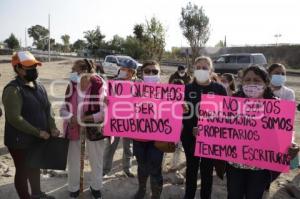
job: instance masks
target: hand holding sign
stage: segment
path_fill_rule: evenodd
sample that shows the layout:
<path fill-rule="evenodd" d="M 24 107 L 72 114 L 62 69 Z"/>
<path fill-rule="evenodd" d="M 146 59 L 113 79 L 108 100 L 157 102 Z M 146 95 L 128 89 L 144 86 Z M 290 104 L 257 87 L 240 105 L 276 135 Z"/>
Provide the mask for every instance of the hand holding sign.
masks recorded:
<path fill-rule="evenodd" d="M 288 149 L 288 153 L 291 157 L 291 159 L 294 159 L 298 154 L 300 149 L 298 145 L 294 144 Z"/>
<path fill-rule="evenodd" d="M 198 127 L 193 127 L 193 131 L 192 132 L 193 136 L 197 137 L 199 131 Z"/>
<path fill-rule="evenodd" d="M 187 104 L 185 103 L 182 105 L 183 109 L 183 113 L 185 114 L 189 112 L 189 108 Z"/>
<path fill-rule="evenodd" d="M 74 127 L 78 124 L 77 120 L 77 117 L 76 116 L 72 116 L 69 121 L 70 127 L 71 128 L 76 128 Z"/>
<path fill-rule="evenodd" d="M 199 117 L 198 124 L 199 132 L 196 145 L 195 154 L 197 156 L 224 160 L 236 163 L 245 164 L 250 166 L 277 171 L 288 171 L 291 157 L 287 153 L 291 143 L 295 112 L 295 103 L 290 101 L 276 100 L 240 98 L 220 96 L 203 95 L 199 109 Z"/>

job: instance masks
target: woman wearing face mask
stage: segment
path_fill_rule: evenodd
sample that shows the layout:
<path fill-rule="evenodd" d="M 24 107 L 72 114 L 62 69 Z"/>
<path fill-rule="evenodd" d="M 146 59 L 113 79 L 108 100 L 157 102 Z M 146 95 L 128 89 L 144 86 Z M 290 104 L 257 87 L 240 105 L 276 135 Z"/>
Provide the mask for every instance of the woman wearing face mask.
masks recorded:
<path fill-rule="evenodd" d="M 5 126 L 4 141 L 14 161 L 16 172 L 14 182 L 19 198 L 24 199 L 52 199 L 53 197 L 41 192 L 40 183 L 40 169 L 26 167 L 26 154 L 29 147 L 39 143 L 42 139 L 47 140 L 50 136 L 58 136 L 60 132 L 57 130 L 54 119 L 51 115 L 51 105 L 48 99 L 46 91 L 43 85 L 36 81 L 38 74 L 36 67 L 41 65 L 30 52 L 22 51 L 14 54 L 12 58 L 12 66 L 17 75 L 16 78 L 6 85 L 4 89 L 2 99 L 5 111 Z M 30 183 L 31 191 L 31 196 L 29 193 L 27 179 Z"/>
<path fill-rule="evenodd" d="M 227 183 L 228 199 L 240 199 L 245 197 L 247 199 L 258 199 L 262 198 L 264 191 L 270 183 L 274 176 L 278 176 L 278 172 L 275 172 L 267 170 L 249 166 L 241 164 L 229 163 L 227 169 Z M 269 78 L 268 74 L 265 69 L 258 66 L 251 66 L 244 71 L 242 79 L 242 90 L 232 96 L 247 98 L 257 98 L 272 99 L 276 99 L 269 85 Z"/>
<path fill-rule="evenodd" d="M 284 100 L 288 100 L 295 101 L 295 93 L 292 89 L 285 86 L 286 78 L 286 69 L 284 65 L 279 63 L 276 63 L 269 66 L 268 71 L 269 75 L 271 79 L 271 88 L 275 96 L 279 98 Z M 273 180 L 277 179 L 276 178 L 275 176 Z M 266 188 L 269 189 L 270 185 Z M 297 164 L 300 165 L 300 162 Z"/>
<path fill-rule="evenodd" d="M 150 175 L 150 182 L 152 194 L 150 199 L 159 199 L 162 191 L 163 186 L 162 167 L 163 156 L 163 152 L 158 149 L 154 146 L 154 141 L 138 140 L 133 140 L 133 152 L 136 157 L 138 165 L 138 179 L 139 187 L 133 199 L 144 199 L 146 192 L 146 187 L 148 178 Z M 146 61 L 141 68 L 142 72 L 143 81 L 147 83 L 160 83 L 160 68 L 159 64 L 155 61 Z"/>
<path fill-rule="evenodd" d="M 186 159 L 187 168 L 186 171 L 186 175 L 185 194 L 184 199 L 194 199 L 197 186 L 197 181 L 199 166 L 200 164 L 201 182 L 201 192 L 200 190 L 201 199 L 210 199 L 211 197 L 213 178 L 213 169 L 214 165 L 217 166 L 215 163 L 220 163 L 211 159 L 205 158 L 201 158 L 201 163 L 199 157 L 195 157 L 194 154 L 196 137 L 194 135 L 194 131 L 197 131 L 198 117 L 196 117 L 200 114 L 196 114 L 197 108 L 200 102 L 202 94 L 209 94 L 222 95 L 226 96 L 227 93 L 224 87 L 219 83 L 215 82 L 211 80 L 211 74 L 213 71 L 213 67 L 211 59 L 208 57 L 199 57 L 195 59 L 194 68 L 194 81 L 190 84 L 186 85 L 185 92 L 185 100 L 188 104 L 188 110 L 185 114 L 185 116 L 189 116 L 193 113 L 192 117 L 188 117 L 183 120 L 183 130 L 181 136 L 181 140 L 184 148 Z M 218 174 L 222 171 L 217 170 Z"/>
<path fill-rule="evenodd" d="M 273 64 L 268 68 L 268 72 L 271 79 L 271 87 L 273 92 L 275 96 L 281 99 L 290 100 L 295 101 L 295 92 L 291 89 L 289 88 L 284 85 L 286 81 L 286 70 L 284 65 L 279 63 L 275 63 L 277 64 Z"/>
<path fill-rule="evenodd" d="M 60 111 L 60 115 L 65 118 L 64 123 L 64 133 L 69 140 L 70 138 L 68 156 L 68 187 L 70 198 L 76 198 L 79 196 L 80 174 L 80 151 L 81 147 L 80 136 L 81 133 L 86 133 L 86 129 L 82 123 L 87 122 L 91 122 L 98 123 L 104 121 L 104 102 L 106 95 L 106 83 L 101 77 L 96 74 L 94 65 L 91 61 L 84 59 L 86 60 L 78 60 L 74 63 L 70 77 L 70 83 L 68 86 L 66 91 L 65 102 L 62 106 Z M 86 141 L 88 155 L 91 167 L 91 179 L 90 190 L 93 197 L 98 199 L 102 198 L 101 190 L 102 188 L 102 172 L 104 144 L 103 140 L 92 141 L 88 139 Z M 93 112 L 93 114 L 89 114 L 88 112 Z"/>
<path fill-rule="evenodd" d="M 136 74 L 135 76 L 137 67 L 136 63 L 131 60 L 124 60 L 119 63 L 120 70 L 117 77 L 113 79 L 115 80 L 134 81 L 142 81 L 138 79 L 137 80 Z M 113 158 L 114 154 L 117 149 L 119 141 L 120 141 L 120 137 L 115 137 L 114 141 L 113 143 L 107 142 L 106 141 L 106 145 L 104 153 L 104 158 L 103 175 L 105 175 L 110 172 L 112 168 Z M 123 159 L 122 163 L 124 174 L 128 177 L 134 177 L 134 175 L 131 171 L 130 169 L 131 165 L 132 149 L 131 144 L 132 140 L 128 138 L 121 138 L 123 143 Z"/>
<path fill-rule="evenodd" d="M 227 73 L 225 73 L 221 75 L 221 82 L 226 89 L 228 96 L 232 96 L 234 93 L 236 89 L 235 84 L 235 82 L 233 74 Z"/>

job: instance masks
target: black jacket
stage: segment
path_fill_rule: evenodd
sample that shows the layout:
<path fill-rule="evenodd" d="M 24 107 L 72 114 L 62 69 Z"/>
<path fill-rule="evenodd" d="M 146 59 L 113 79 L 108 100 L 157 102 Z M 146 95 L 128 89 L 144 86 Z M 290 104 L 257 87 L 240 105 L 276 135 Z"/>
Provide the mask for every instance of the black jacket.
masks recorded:
<path fill-rule="evenodd" d="M 24 85 L 23 81 L 19 78 L 17 78 L 10 82 L 5 88 L 9 86 L 13 86 L 17 87 L 22 97 L 22 106 L 21 115 L 25 120 L 38 129 L 50 132 L 49 122 L 50 108 L 50 104 L 46 92 L 44 88 L 41 84 L 37 83 L 35 89 L 28 86 Z M 33 135 L 25 133 L 15 128 L 14 124 L 10 124 L 6 119 L 5 124 L 4 143 L 8 148 L 17 149 L 24 149 L 29 147 L 33 144 L 41 141 L 41 139 Z"/>
<path fill-rule="evenodd" d="M 195 81 L 193 83 L 186 85 L 185 90 L 185 102 L 189 102 L 193 105 L 189 105 L 189 111 L 185 116 L 190 114 L 190 112 L 193 108 L 194 111 L 192 117 L 188 119 L 183 119 L 183 129 L 181 135 L 181 139 L 183 144 L 184 144 L 189 147 L 184 148 L 186 149 L 184 150 L 189 150 L 188 154 L 194 154 L 196 139 L 192 132 L 193 127 L 196 127 L 198 122 L 198 118 L 196 113 L 198 105 L 196 104 L 200 103 L 202 94 L 211 94 L 227 96 L 227 93 L 225 88 L 220 84 L 215 82 L 211 82 L 208 86 L 202 86 L 198 85 Z M 220 160 L 214 160 L 213 163 L 217 174 L 222 180 L 224 175 L 225 169 L 225 162 Z"/>
<path fill-rule="evenodd" d="M 200 103 L 202 94 L 211 94 L 227 96 L 227 92 L 225 88 L 220 84 L 216 82 L 212 82 L 208 85 L 206 86 L 202 86 L 198 85 L 194 80 L 192 83 L 185 86 L 185 101 L 190 103 L 194 105 L 192 106 L 189 105 L 189 112 L 185 115 L 190 115 L 190 112 L 193 108 L 194 112 L 193 116 L 189 119 L 184 119 L 183 122 L 183 127 L 182 136 L 186 136 L 184 135 L 190 136 L 194 138 L 192 134 L 192 129 L 197 126 L 198 120 L 196 112 L 197 104 Z"/>

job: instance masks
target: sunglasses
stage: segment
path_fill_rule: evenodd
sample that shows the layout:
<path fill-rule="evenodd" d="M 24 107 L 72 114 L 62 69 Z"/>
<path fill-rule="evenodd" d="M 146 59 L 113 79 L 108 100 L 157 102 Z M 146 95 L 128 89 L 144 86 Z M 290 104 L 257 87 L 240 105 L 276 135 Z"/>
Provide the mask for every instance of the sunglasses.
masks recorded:
<path fill-rule="evenodd" d="M 152 69 L 147 69 L 143 70 L 144 75 L 145 74 L 148 75 L 152 73 L 152 74 L 157 75 L 159 72 L 159 70 L 155 69 L 150 70 Z"/>

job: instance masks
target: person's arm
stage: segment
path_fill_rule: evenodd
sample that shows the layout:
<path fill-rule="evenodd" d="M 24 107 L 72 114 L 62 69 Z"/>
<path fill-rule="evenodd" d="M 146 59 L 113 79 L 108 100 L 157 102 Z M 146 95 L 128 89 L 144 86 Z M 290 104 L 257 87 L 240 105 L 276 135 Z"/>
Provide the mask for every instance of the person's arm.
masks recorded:
<path fill-rule="evenodd" d="M 89 115 L 83 116 L 82 120 L 84 121 L 88 121 L 98 123 L 103 121 L 105 116 L 105 112 L 104 112 L 106 108 L 107 104 L 107 84 L 102 78 L 102 83 L 103 83 L 99 90 L 99 101 L 100 111 L 96 113 Z"/>
<path fill-rule="evenodd" d="M 23 132 L 27 134 L 30 134 L 35 136 L 40 137 L 40 133 L 39 129 L 35 127 L 28 122 L 23 118 L 21 114 L 22 106 L 23 100 L 22 102 L 22 97 L 19 91 L 16 87 L 12 86 L 8 86 L 10 87 L 5 88 L 2 99 L 4 107 L 5 113 L 5 117 L 8 123 L 18 130 Z"/>
<path fill-rule="evenodd" d="M 59 111 L 60 113 L 60 117 L 67 118 L 65 119 L 69 119 L 74 115 L 69 111 L 68 111 L 66 103 L 67 102 L 63 103 Z"/>
<path fill-rule="evenodd" d="M 54 137 L 56 137 L 60 135 L 60 132 L 57 127 L 55 121 L 54 117 L 55 115 L 54 113 L 50 102 L 48 102 L 49 104 L 49 110 L 48 115 L 49 113 L 48 118 L 49 126 L 51 134 Z"/>
<path fill-rule="evenodd" d="M 168 82 L 169 84 L 172 83 L 174 78 L 174 74 L 173 73 L 170 77 Z"/>
<path fill-rule="evenodd" d="M 296 143 L 291 143 L 293 144 L 289 147 L 288 152 L 288 153 L 291 157 L 291 159 L 294 159 L 298 154 L 300 150 L 300 148 L 298 144 Z"/>
<path fill-rule="evenodd" d="M 46 103 L 47 103 L 46 111 L 47 117 L 49 128 L 51 135 L 55 137 L 58 136 L 59 136 L 60 132 L 57 127 L 55 121 L 54 117 L 54 113 L 50 102 L 48 96 L 47 92 L 44 86 L 43 85 L 39 85 L 41 88 L 42 89 L 47 101 Z"/>
<path fill-rule="evenodd" d="M 48 114 L 48 118 L 49 126 L 51 131 L 55 129 L 57 129 L 57 128 L 54 117 L 55 115 L 52 108 L 51 104 L 48 100 L 49 105 L 47 106 L 49 106 L 48 109 L 49 109 Z"/>
<path fill-rule="evenodd" d="M 186 111 L 184 112 L 183 116 L 189 116 L 194 108 L 192 104 L 191 97 L 192 90 L 189 86 L 185 85 L 184 102 L 186 107 Z M 186 133 L 193 133 L 188 131 L 192 131 L 192 128 L 198 125 L 196 124 L 197 118 L 195 112 L 194 115 L 191 117 L 185 117 L 183 120 L 183 129 L 185 132 Z"/>
<path fill-rule="evenodd" d="M 188 75 L 188 83 L 187 81 L 188 85 L 190 83 L 192 83 L 193 78 L 191 77 L 193 76 Z"/>
<path fill-rule="evenodd" d="M 228 96 L 227 91 L 224 87 L 225 86 L 219 85 L 219 87 L 216 92 L 217 92 L 218 95 L 227 96 L 227 94 Z"/>
<path fill-rule="evenodd" d="M 183 112 L 185 117 L 185 115 L 189 115 L 192 107 L 191 107 L 189 103 L 188 103 L 190 99 L 189 98 L 190 92 L 187 86 L 188 85 L 183 85 L 185 86 L 184 99 L 184 105 L 183 103 L 184 112 Z"/>
<path fill-rule="evenodd" d="M 291 89 L 289 93 L 288 91 L 288 94 L 287 99 L 289 100 L 296 101 L 295 94 L 294 90 Z"/>

